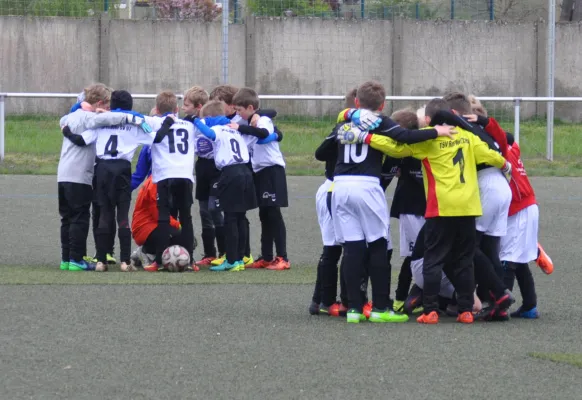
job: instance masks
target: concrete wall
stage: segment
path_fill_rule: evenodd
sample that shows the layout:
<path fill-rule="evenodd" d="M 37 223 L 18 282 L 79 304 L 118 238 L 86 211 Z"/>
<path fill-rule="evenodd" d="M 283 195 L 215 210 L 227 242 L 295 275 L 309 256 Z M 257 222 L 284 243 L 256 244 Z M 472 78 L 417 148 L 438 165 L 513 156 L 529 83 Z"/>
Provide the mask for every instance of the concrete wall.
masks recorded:
<path fill-rule="evenodd" d="M 248 18 L 245 25 L 231 25 L 229 39 L 229 81 L 234 84 L 254 87 L 261 94 L 285 94 L 342 95 L 366 79 L 376 79 L 384 84 L 389 95 L 437 95 L 456 89 L 484 96 L 545 96 L 546 28 L 543 23 L 522 23 L 447 21 L 356 21 L 309 18 Z M 89 83 L 99 81 L 137 93 L 156 93 L 164 88 L 180 92 L 195 84 L 210 88 L 221 81 L 221 23 L 211 24 L 169 21 L 0 17 L 0 92 L 78 92 Z M 578 24 L 558 24 L 557 31 L 556 71 L 556 96 L 579 96 L 582 91 L 582 78 L 578 72 L 582 61 L 582 26 Z M 342 105 L 340 101 L 269 101 L 263 105 L 276 107 L 281 114 L 333 115 Z M 11 100 L 7 101 L 7 114 L 36 113 L 63 113 L 73 100 Z M 582 105 L 567 104 L 556 106 L 557 118 L 582 120 Z M 522 110 L 525 117 L 534 115 L 535 105 L 525 103 Z M 141 101 L 136 108 L 148 112 L 154 101 Z M 538 112 L 543 112 L 545 105 L 539 105 Z M 398 108 L 405 104 L 391 105 Z"/>

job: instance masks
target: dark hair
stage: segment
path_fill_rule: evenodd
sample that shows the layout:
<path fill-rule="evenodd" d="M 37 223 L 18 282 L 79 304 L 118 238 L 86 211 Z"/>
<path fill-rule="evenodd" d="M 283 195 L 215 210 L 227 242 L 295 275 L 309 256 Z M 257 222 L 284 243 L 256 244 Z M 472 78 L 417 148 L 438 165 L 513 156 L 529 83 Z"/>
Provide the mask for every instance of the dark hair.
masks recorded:
<path fill-rule="evenodd" d="M 117 90 L 112 92 L 111 96 L 110 107 L 113 110 L 117 109 L 128 110 L 132 110 L 133 105 L 133 101 L 132 97 L 130 93 L 124 90 Z"/>
<path fill-rule="evenodd" d="M 386 94 L 383 85 L 376 81 L 368 81 L 360 85 L 357 90 L 357 94 L 356 98 L 358 99 L 361 108 L 366 109 L 373 111 L 378 111 L 385 101 Z"/>
<path fill-rule="evenodd" d="M 444 100 L 440 98 L 435 98 L 428 102 L 425 108 L 425 116 L 426 116 L 432 119 L 438 113 L 436 112 L 443 110 L 448 111 L 452 110 L 448 103 Z"/>
<path fill-rule="evenodd" d="M 409 109 L 401 109 L 403 110 L 398 110 L 393 113 L 390 118 L 400 125 L 402 127 L 406 129 L 413 130 L 419 129 L 419 123 L 417 113 Z"/>
<path fill-rule="evenodd" d="M 467 96 L 460 92 L 453 92 L 444 96 L 443 99 L 449 104 L 450 108 L 462 114 L 472 114 L 471 104 Z"/>
<path fill-rule="evenodd" d="M 509 145 L 513 145 L 515 141 L 514 135 L 509 132 L 506 132 L 506 136 L 508 144 Z"/>

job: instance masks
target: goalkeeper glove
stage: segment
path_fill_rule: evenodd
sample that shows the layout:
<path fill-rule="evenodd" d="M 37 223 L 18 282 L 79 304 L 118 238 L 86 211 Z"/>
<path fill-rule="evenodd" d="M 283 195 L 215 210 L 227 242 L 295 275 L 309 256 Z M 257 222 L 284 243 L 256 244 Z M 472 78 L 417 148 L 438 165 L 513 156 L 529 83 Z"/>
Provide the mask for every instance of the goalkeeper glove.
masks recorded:
<path fill-rule="evenodd" d="M 377 128 L 383 120 L 377 114 L 369 110 L 363 109 L 357 109 L 349 116 L 353 124 L 362 130 L 373 130 Z"/>
<path fill-rule="evenodd" d="M 153 131 L 152 129 L 146 121 L 144 116 L 138 113 L 126 113 L 126 119 L 127 123 L 128 123 L 138 126 L 146 133 L 150 133 Z"/>
<path fill-rule="evenodd" d="M 357 127 L 352 124 L 345 124 L 343 128 L 338 131 L 337 136 L 338 140 L 343 144 L 352 144 L 363 143 L 368 135 L 368 131 L 363 131 Z"/>
<path fill-rule="evenodd" d="M 506 161 L 501 170 L 503 173 L 508 182 L 512 181 L 511 180 L 511 176 L 512 166 L 509 161 Z"/>

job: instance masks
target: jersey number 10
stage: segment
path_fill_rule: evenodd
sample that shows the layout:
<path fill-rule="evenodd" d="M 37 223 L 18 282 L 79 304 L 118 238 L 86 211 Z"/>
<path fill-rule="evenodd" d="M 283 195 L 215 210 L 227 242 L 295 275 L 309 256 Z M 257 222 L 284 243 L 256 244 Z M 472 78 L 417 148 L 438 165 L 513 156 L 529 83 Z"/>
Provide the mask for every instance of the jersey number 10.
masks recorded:
<path fill-rule="evenodd" d="M 366 159 L 368 152 L 368 145 L 360 144 L 345 144 L 344 147 L 344 164 L 361 163 Z"/>

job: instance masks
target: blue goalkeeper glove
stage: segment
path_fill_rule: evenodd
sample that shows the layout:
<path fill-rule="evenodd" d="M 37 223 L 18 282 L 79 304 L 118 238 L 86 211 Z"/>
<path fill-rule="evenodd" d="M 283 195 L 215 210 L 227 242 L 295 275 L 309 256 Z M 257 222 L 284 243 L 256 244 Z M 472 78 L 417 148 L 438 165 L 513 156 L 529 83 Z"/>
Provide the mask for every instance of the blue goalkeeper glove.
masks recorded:
<path fill-rule="evenodd" d="M 145 117 L 141 114 L 135 111 L 127 110 L 115 109 L 117 110 L 110 110 L 113 112 L 123 112 L 126 116 L 126 122 L 140 127 L 145 133 L 151 133 L 153 130 L 145 120 Z"/>
<path fill-rule="evenodd" d="M 353 124 L 362 130 L 373 130 L 377 128 L 382 122 L 382 118 L 377 114 L 369 110 L 363 109 L 354 109 L 356 110 L 348 112 L 348 116 L 351 120 Z"/>

